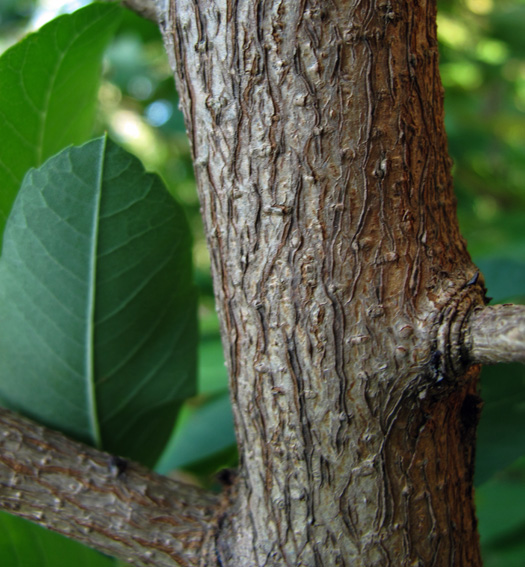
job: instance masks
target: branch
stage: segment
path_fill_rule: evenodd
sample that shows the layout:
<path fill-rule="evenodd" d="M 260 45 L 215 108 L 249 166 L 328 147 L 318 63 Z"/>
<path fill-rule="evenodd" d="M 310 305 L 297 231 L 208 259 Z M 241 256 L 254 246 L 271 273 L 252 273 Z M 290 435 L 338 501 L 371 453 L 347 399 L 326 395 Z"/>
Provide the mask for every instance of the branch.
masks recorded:
<path fill-rule="evenodd" d="M 157 12 L 155 2 L 155 0 L 121 0 L 122 4 L 129 9 L 135 12 L 139 15 L 154 22 L 157 22 Z"/>
<path fill-rule="evenodd" d="M 525 363 L 525 306 L 506 304 L 487 307 L 474 311 L 468 320 L 465 338 L 465 344 L 469 350 L 471 363 L 490 364 L 505 362 L 518 362 Z"/>
<path fill-rule="evenodd" d="M 5 409 L 0 409 L 0 508 L 16 515 L 23 517 L 103 552 L 138 566 L 175 567 L 192 567 L 198 565 L 202 552 L 216 524 L 214 519 L 220 508 L 219 497 L 154 473 L 135 463 L 128 462 L 66 438 L 61 434 L 42 427 Z"/>
<path fill-rule="evenodd" d="M 157 12 L 155 0 L 118 0 L 120 4 L 121 4 L 130 10 L 133 11 L 142 17 L 150 20 L 157 23 Z M 115 0 L 98 0 L 104 2 L 115 2 Z"/>

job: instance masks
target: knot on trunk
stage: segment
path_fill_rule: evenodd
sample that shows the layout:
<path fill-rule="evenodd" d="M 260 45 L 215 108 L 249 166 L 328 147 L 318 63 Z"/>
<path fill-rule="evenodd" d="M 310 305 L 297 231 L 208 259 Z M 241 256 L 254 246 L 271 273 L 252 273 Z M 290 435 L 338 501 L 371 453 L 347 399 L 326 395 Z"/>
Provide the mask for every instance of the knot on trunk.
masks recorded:
<path fill-rule="evenodd" d="M 473 311 L 486 303 L 484 282 L 481 273 L 477 272 L 454 292 L 450 294 L 440 309 L 433 328 L 434 337 L 432 341 L 434 345 L 429 364 L 438 381 L 445 380 L 445 383 L 453 383 L 464 375 L 472 362 L 470 354 L 470 348 L 467 343 L 468 320 Z"/>

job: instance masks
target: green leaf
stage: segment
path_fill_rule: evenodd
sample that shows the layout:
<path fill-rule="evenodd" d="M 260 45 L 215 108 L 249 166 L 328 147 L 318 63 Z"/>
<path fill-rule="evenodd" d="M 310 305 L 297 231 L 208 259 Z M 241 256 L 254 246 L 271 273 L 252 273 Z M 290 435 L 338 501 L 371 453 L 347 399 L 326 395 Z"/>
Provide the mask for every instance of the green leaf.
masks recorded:
<path fill-rule="evenodd" d="M 525 454 L 525 366 L 518 363 L 483 367 L 481 378 L 481 392 L 484 402 L 478 433 L 476 455 L 475 481 L 478 486 L 487 481 L 497 472 L 503 470 L 518 458 Z"/>
<path fill-rule="evenodd" d="M 47 530 L 28 521 L 0 511 L 0 556 L 5 567 L 31 567 L 42 566 L 65 567 L 115 567 L 116 561 L 58 534 Z"/>
<path fill-rule="evenodd" d="M 104 137 L 81 146 L 66 149 L 26 176 L 7 223 L 0 267 L 0 357 L 0 397 L 10 407 L 41 422 L 91 444 L 152 465 L 170 435 L 176 413 L 183 400 L 194 393 L 197 343 L 196 297 L 191 268 L 191 239 L 184 213 L 155 175 L 145 173 L 139 161 Z"/>
<path fill-rule="evenodd" d="M 2 135 L 0 139 L 0 234 L 2 234 L 7 217 L 22 180 L 29 168 L 41 165 L 43 161 L 68 145 L 84 142 L 91 134 L 101 70 L 103 52 L 119 21 L 122 9 L 114 4 L 93 4 L 72 14 L 58 17 L 5 52 L 0 58 L 0 120 L 2 124 Z"/>
<path fill-rule="evenodd" d="M 228 392 L 206 402 L 193 411 L 181 427 L 177 429 L 157 467 L 158 472 L 165 474 L 172 470 L 182 468 L 192 468 L 205 461 L 212 459 L 218 455 L 235 448 L 236 444 L 230 399 Z"/>

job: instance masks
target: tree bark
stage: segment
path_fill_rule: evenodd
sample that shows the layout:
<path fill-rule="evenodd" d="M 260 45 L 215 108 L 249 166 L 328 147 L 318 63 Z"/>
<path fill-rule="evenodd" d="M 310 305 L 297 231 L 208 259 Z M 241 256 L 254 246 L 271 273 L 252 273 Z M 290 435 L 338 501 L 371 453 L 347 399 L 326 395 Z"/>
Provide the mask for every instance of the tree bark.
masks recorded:
<path fill-rule="evenodd" d="M 173 66 L 193 152 L 228 366 L 241 460 L 237 497 L 216 540 L 221 566 L 477 566 L 480 559 L 472 497 L 473 452 L 478 403 L 476 390 L 477 368 L 468 369 L 468 352 L 462 340 L 471 309 L 484 305 L 484 290 L 458 230 L 443 120 L 443 91 L 439 80 L 434 1 L 341 0 L 328 2 L 169 0 L 162 30 Z"/>
<path fill-rule="evenodd" d="M 439 77 L 434 0 L 301 0 L 157 0 L 159 20 L 174 70 L 193 153 L 228 366 L 241 462 L 238 477 L 220 498 L 157 476 L 0 410 L 0 506 L 137 565 L 204 567 L 475 567 L 481 565 L 472 490 L 475 432 L 480 404 L 477 392 L 478 363 L 524 359 L 524 310 L 510 306 L 485 308 L 483 280 L 472 264 L 457 225 L 443 119 L 443 95 Z M 151 0 L 126 0 L 139 11 L 150 10 Z"/>
<path fill-rule="evenodd" d="M 32 521 L 103 552 L 139 566 L 174 567 L 195 567 L 199 564 L 202 549 L 214 532 L 221 508 L 221 498 L 148 471 L 139 465 L 107 454 L 69 439 L 59 433 L 51 431 L 0 407 L 0 508 Z"/>
<path fill-rule="evenodd" d="M 505 304 L 475 310 L 468 321 L 467 332 L 465 340 L 469 350 L 469 356 L 472 362 L 483 364 L 494 364 L 502 362 L 518 362 L 525 363 L 525 306 Z"/>

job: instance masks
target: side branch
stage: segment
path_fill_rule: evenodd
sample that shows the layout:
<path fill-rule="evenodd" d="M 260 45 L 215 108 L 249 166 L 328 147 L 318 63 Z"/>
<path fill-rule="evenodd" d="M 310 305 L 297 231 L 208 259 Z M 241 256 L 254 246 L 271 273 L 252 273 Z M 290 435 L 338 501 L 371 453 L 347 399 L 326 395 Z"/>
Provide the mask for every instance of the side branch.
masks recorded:
<path fill-rule="evenodd" d="M 151 472 L 136 463 L 128 462 L 71 440 L 61 434 L 38 425 L 7 410 L 0 408 L 0 509 L 28 519 L 98 550 L 138 566 L 175 567 L 191 567 L 198 566 L 202 550 L 213 531 L 216 515 L 220 506 L 218 497 Z"/>
<path fill-rule="evenodd" d="M 120 0 L 120 4 L 144 18 L 150 20 L 154 22 L 158 22 L 157 15 L 157 10 L 155 0 Z M 98 0 L 100 1 L 109 2 L 113 2 L 116 0 Z"/>
<path fill-rule="evenodd" d="M 525 363 L 525 306 L 506 304 L 487 307 L 474 311 L 468 321 L 465 338 L 465 342 L 470 354 L 471 363 L 490 364 L 505 362 L 518 362 Z"/>
<path fill-rule="evenodd" d="M 157 13 L 155 4 L 155 0 L 122 0 L 121 3 L 127 8 L 135 12 L 142 17 L 150 20 L 156 23 L 157 19 Z"/>

